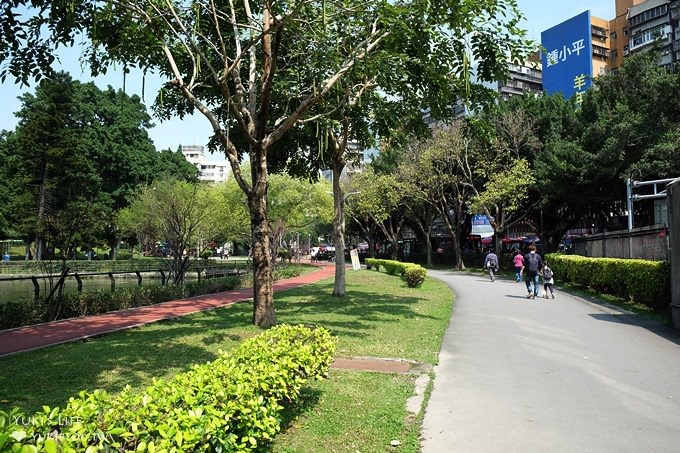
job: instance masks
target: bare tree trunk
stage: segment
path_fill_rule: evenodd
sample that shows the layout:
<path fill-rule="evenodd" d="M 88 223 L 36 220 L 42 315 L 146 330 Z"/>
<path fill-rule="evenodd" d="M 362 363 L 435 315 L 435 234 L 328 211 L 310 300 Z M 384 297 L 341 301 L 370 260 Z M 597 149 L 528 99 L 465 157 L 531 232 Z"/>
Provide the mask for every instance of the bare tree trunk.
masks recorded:
<path fill-rule="evenodd" d="M 270 249 L 270 233 L 266 215 L 266 202 L 264 198 L 252 197 L 249 201 L 251 208 L 251 224 L 253 240 L 251 251 L 253 262 L 254 284 L 253 314 L 252 321 L 255 325 L 266 328 L 275 324 L 276 320 L 273 298 L 273 292 L 272 261 Z"/>
<path fill-rule="evenodd" d="M 41 226 L 46 215 L 47 207 L 47 190 L 46 186 L 47 182 L 47 166 L 45 163 L 43 170 L 43 177 L 40 189 L 40 193 L 38 203 L 38 225 Z M 34 257 L 33 257 L 35 261 L 41 261 L 44 250 L 44 238 L 39 233 L 36 237 L 36 245 Z"/>
<path fill-rule="evenodd" d="M 456 231 L 452 233 L 453 242 L 454 246 L 454 250 L 456 254 L 456 266 L 458 270 L 464 270 L 465 268 L 460 241 L 460 234 L 462 229 L 463 223 L 462 217 L 463 215 L 463 207 L 459 202 L 456 207 Z"/>
<path fill-rule="evenodd" d="M 334 206 L 333 235 L 335 250 L 335 280 L 333 292 L 333 296 L 338 297 L 345 297 L 345 257 L 344 253 L 345 245 L 345 240 L 344 195 L 340 183 L 340 176 L 344 167 L 344 163 L 334 163 L 333 168 L 333 184 Z"/>
<path fill-rule="evenodd" d="M 251 152 L 251 171 L 253 184 L 252 189 L 248 197 L 249 208 L 251 221 L 252 241 L 251 253 L 253 261 L 253 312 L 252 321 L 254 325 L 265 328 L 272 326 L 276 323 L 276 316 L 273 295 L 273 266 L 270 243 L 270 229 L 267 217 L 267 194 L 268 174 L 266 164 L 266 155 Z"/>

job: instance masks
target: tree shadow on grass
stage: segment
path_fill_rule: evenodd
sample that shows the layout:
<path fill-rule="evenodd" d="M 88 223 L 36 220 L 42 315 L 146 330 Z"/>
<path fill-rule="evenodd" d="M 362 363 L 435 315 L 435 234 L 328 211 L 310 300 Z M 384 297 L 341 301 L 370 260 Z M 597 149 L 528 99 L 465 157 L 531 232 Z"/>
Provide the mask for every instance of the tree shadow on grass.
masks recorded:
<path fill-rule="evenodd" d="M 354 291 L 342 298 L 337 298 L 325 295 L 310 299 L 308 295 L 298 290 L 293 290 L 285 293 L 285 298 L 276 302 L 277 318 L 291 324 L 304 323 L 317 323 L 328 327 L 333 326 L 343 329 L 343 334 L 351 336 L 360 336 L 364 331 L 372 329 L 371 325 L 377 322 L 395 323 L 407 319 L 435 319 L 432 315 L 414 310 L 415 307 L 423 301 L 421 298 L 404 296 L 398 297 L 377 292 L 367 291 Z M 296 296 L 305 296 L 302 300 Z"/>
<path fill-rule="evenodd" d="M 295 430 L 295 421 L 302 415 L 312 412 L 319 402 L 322 395 L 322 391 L 313 388 L 308 385 L 301 389 L 300 397 L 295 403 L 283 403 L 284 408 L 281 413 L 281 433 L 290 432 Z M 271 451 L 271 444 L 266 444 L 255 451 L 262 453 Z"/>
<path fill-rule="evenodd" d="M 114 393 L 129 385 L 135 388 L 145 388 L 153 378 L 167 378 L 187 370 L 194 364 L 215 360 L 220 349 L 228 351 L 236 347 L 243 340 L 262 331 L 251 324 L 252 302 L 248 301 L 221 308 L 87 340 L 0 358 L 0 409 L 5 410 L 17 405 L 27 413 L 38 411 L 44 404 L 61 407 L 81 390 L 90 391 L 101 388 Z M 370 338 L 374 332 L 376 323 L 395 324 L 405 320 L 435 318 L 424 310 L 416 309 L 423 301 L 417 291 L 399 290 L 397 294 L 386 294 L 379 288 L 370 291 L 350 289 L 344 298 L 331 297 L 333 287 L 332 280 L 287 291 L 276 295 L 276 308 L 279 322 L 323 325 L 330 329 L 334 335 L 359 339 Z"/>

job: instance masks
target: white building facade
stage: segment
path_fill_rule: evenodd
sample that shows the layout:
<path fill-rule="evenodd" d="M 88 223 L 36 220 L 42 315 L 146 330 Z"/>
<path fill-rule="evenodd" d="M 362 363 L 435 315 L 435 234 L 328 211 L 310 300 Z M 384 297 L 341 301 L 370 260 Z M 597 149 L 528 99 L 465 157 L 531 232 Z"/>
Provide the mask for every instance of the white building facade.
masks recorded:
<path fill-rule="evenodd" d="M 204 146 L 196 145 L 182 145 L 182 152 L 186 160 L 196 166 L 199 171 L 199 180 L 204 182 L 217 183 L 221 183 L 226 182 L 229 176 L 230 169 L 230 165 L 227 160 L 219 161 L 210 161 L 206 158 Z"/>

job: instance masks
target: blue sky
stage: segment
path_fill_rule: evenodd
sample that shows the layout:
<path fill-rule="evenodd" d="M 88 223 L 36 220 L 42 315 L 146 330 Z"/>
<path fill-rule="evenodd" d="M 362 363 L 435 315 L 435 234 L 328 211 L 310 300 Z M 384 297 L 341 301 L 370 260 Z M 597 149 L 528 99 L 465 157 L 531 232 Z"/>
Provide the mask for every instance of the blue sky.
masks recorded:
<path fill-rule="evenodd" d="M 528 31 L 528 36 L 539 42 L 541 32 L 586 10 L 590 10 L 592 15 L 606 19 L 614 18 L 615 11 L 615 0 L 518 0 L 518 4 L 526 19 L 521 25 Z M 191 118 L 179 119 L 162 122 L 155 120 L 156 126 L 150 130 L 149 134 L 157 149 L 169 149 L 176 150 L 179 145 L 207 145 L 211 130 L 207 121 L 201 115 Z M 13 114 L 20 109 L 20 103 L 16 98 L 22 93 L 35 91 L 33 87 L 20 89 L 18 85 L 14 85 L 12 80 L 7 79 L 0 87 L 0 99 L 2 103 L 0 110 L 0 130 L 4 129 L 11 130 L 15 128 L 17 121 Z M 74 79 L 85 81 L 93 80 L 89 75 L 87 70 L 83 71 L 78 63 L 77 52 L 66 52 L 62 59 L 63 69 L 68 71 Z M 107 76 L 94 79 L 95 83 L 103 89 L 109 84 L 115 88 L 122 88 L 123 84 L 122 70 L 111 70 Z M 126 93 L 142 95 L 142 74 L 133 72 L 126 79 Z M 147 76 L 144 91 L 144 98 L 147 105 L 151 104 L 160 85 L 160 81 Z M 223 156 L 213 156 L 209 159 L 221 160 Z"/>

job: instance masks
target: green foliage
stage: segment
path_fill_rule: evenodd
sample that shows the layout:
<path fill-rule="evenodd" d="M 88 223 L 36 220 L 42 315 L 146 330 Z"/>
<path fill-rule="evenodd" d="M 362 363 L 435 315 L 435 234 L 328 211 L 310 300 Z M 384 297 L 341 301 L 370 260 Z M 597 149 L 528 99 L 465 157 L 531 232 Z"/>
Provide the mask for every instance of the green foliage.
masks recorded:
<path fill-rule="evenodd" d="M 157 153 L 145 129 L 152 127 L 146 108 L 139 98 L 111 88 L 102 91 L 93 84 L 73 81 L 67 73 L 59 73 L 41 83 L 34 93 L 22 96 L 22 107 L 16 114 L 20 119 L 19 125 L 6 143 L 0 143 L 0 153 L 7 153 L 7 180 L 12 190 L 4 191 L 0 188 L 0 205 L 10 207 L 8 219 L 20 237 L 43 239 L 70 257 L 77 247 L 86 248 L 107 242 L 111 249 L 117 245 L 117 230 L 111 220 L 113 213 L 128 204 L 128 199 L 139 184 L 145 184 L 162 175 L 175 176 L 186 179 L 196 179 L 196 169 L 179 153 Z"/>
<path fill-rule="evenodd" d="M 171 255 L 173 259 L 173 267 L 176 284 L 183 280 L 188 260 L 183 259 L 184 251 L 197 244 L 213 226 L 210 215 L 213 209 L 213 189 L 196 183 L 169 179 L 157 181 L 140 189 L 128 207 L 120 212 L 118 220 L 122 231 L 135 235 L 146 250 L 153 250 L 157 241 L 168 241 Z"/>
<path fill-rule="evenodd" d="M 176 451 L 214 450 L 225 451 L 253 451 L 268 444 L 280 429 L 282 404 L 296 401 L 308 379 L 324 378 L 333 359 L 335 342 L 326 329 L 281 325 L 244 342 L 230 355 L 222 354 L 212 363 L 198 365 L 168 381 L 157 380 L 143 392 L 135 393 L 128 387 L 115 396 L 99 390 L 89 393 L 83 392 L 71 399 L 63 409 L 46 407 L 28 418 L 16 410 L 0 413 L 0 448 L 4 451 L 31 451 L 31 446 L 48 451 L 56 451 L 58 445 L 62 451 L 80 451 L 92 448 L 97 450 Z"/>
<path fill-rule="evenodd" d="M 614 295 L 621 298 L 645 305 L 658 311 L 666 311 L 671 300 L 670 283 L 670 266 L 668 262 L 633 259 L 591 258 L 574 255 L 550 254 L 545 257 L 551 264 L 556 279 L 595 289 L 599 292 Z"/>
<path fill-rule="evenodd" d="M 427 270 L 421 266 L 414 264 L 406 268 L 403 273 L 403 277 L 407 283 L 409 287 L 413 288 L 421 286 L 425 279 L 427 275 Z"/>
<path fill-rule="evenodd" d="M 276 266 L 274 273 L 274 279 L 277 280 L 286 279 L 296 277 L 302 275 L 302 268 L 298 266 Z"/>
<path fill-rule="evenodd" d="M 416 124 L 405 129 L 427 131 L 421 112 L 427 106 L 434 118 L 452 116 L 451 99 L 470 97 L 472 73 L 480 81 L 495 81 L 507 75 L 507 61 L 521 61 L 537 47 L 516 24 L 523 18 L 514 0 L 425 2 L 417 1 L 396 2 L 352 0 L 339 2 L 255 3 L 246 13 L 239 2 L 168 2 L 151 5 L 129 0 L 114 3 L 58 2 L 32 1 L 32 6 L 44 14 L 17 14 L 27 1 L 17 0 L 7 11 L 9 18 L 5 28 L 16 32 L 7 34 L 6 52 L 0 66 L 0 78 L 9 72 L 22 81 L 48 71 L 52 47 L 86 35 L 84 57 L 95 74 L 116 63 L 155 72 L 168 82 L 161 88 L 155 107 L 159 117 L 182 116 L 198 111 L 205 116 L 214 132 L 208 145 L 211 150 L 225 153 L 232 165 L 232 174 L 242 191 L 248 195 L 257 283 L 267 285 L 271 277 L 271 259 L 267 245 L 267 185 L 269 173 L 288 169 L 292 174 L 318 178 L 319 151 L 327 148 L 331 128 L 326 123 L 339 121 L 335 113 L 343 109 L 342 120 L 351 125 L 353 141 L 364 144 L 372 131 L 379 130 L 385 134 L 403 128 L 405 115 Z M 267 325 L 275 319 L 268 291 L 257 292 L 254 305 L 254 324 Z M 396 99 L 388 109 L 361 109 L 365 92 Z M 250 160 L 251 180 L 244 175 L 241 164 Z M 16 50 L 25 47 L 36 51 L 27 58 Z M 46 18 L 63 13 L 72 20 L 64 22 L 62 17 Z M 410 106 L 410 114 L 402 115 L 401 106 Z M 234 62 L 229 71 L 223 71 L 224 62 Z M 225 16 L 236 20 L 214 20 Z"/>
<path fill-rule="evenodd" d="M 365 261 L 368 269 L 374 269 L 379 272 L 381 266 L 389 275 L 400 275 L 407 283 L 408 287 L 418 287 L 424 282 L 427 275 L 427 270 L 421 266 L 413 263 L 405 263 L 392 260 L 367 258 Z"/>
<path fill-rule="evenodd" d="M 21 299 L 8 300 L 0 302 L 0 329 L 8 329 L 26 325 L 34 324 L 46 321 L 47 314 L 46 309 L 42 309 L 41 304 L 29 298 L 19 298 Z"/>
<path fill-rule="evenodd" d="M 65 319 L 105 313 L 112 311 L 157 304 L 163 302 L 231 290 L 237 287 L 242 283 L 240 277 L 226 277 L 215 279 L 204 279 L 182 285 L 164 286 L 150 286 L 119 289 L 113 292 L 105 291 L 87 292 L 75 294 L 66 294 L 61 297 L 61 310 L 59 319 Z M 21 299 L 0 302 L 0 329 L 6 329 L 48 321 L 46 304 L 41 300 Z"/>

